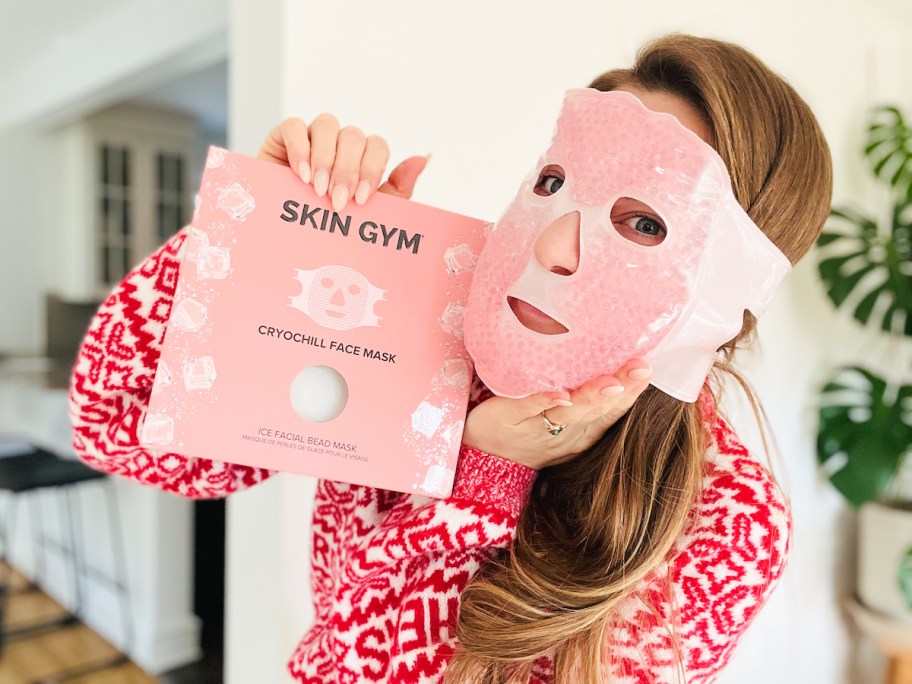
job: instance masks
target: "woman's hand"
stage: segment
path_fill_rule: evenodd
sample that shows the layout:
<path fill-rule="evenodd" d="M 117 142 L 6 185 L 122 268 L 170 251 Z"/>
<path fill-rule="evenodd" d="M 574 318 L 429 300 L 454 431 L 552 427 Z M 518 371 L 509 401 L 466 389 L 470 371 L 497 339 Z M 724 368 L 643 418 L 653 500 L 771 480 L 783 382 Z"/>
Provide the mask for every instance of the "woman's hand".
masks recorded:
<path fill-rule="evenodd" d="M 631 360 L 614 375 L 595 378 L 572 392 L 547 392 L 520 399 L 493 397 L 476 406 L 468 415 L 463 436 L 463 444 L 482 451 L 509 459 L 536 470 L 570 460 L 594 444 L 606 430 L 625 414 L 648 385 L 651 370 L 643 360 Z M 542 412 L 554 426 L 567 425 L 556 435 L 550 434 Z"/>
<path fill-rule="evenodd" d="M 389 158 L 389 150 L 385 140 L 377 135 L 366 136 L 358 127 L 348 126 L 340 129 L 339 122 L 333 115 L 324 113 L 317 116 L 309 126 L 300 118 L 289 118 L 271 130 L 260 149 L 257 158 L 290 166 L 306 184 L 313 182 L 315 192 L 320 196 L 329 195 L 334 210 L 339 213 L 353 196 L 357 204 L 363 205 L 375 190 L 405 198 L 411 197 L 417 177 L 424 169 L 429 157 L 416 156 L 406 159 L 393 169 L 385 183 L 380 183 Z"/>

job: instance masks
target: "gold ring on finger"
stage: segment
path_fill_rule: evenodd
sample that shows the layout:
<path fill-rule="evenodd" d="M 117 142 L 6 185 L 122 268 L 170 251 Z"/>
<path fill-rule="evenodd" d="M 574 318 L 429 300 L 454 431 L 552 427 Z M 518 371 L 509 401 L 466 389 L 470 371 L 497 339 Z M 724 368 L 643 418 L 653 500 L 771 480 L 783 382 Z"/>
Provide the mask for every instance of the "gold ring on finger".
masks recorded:
<path fill-rule="evenodd" d="M 549 420 L 545 413 L 544 409 L 540 414 L 544 422 L 546 429 L 552 436 L 556 436 L 560 435 L 563 430 L 569 426 L 566 424 L 556 424 Z"/>

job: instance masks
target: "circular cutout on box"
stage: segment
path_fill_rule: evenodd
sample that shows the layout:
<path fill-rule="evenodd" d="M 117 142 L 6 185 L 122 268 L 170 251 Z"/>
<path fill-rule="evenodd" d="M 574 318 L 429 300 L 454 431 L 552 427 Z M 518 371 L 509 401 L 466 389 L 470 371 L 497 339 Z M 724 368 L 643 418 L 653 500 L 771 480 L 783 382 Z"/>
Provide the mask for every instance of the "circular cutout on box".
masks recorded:
<path fill-rule="evenodd" d="M 348 386 L 344 377 L 338 371 L 328 366 L 318 365 L 306 368 L 299 372 L 291 383 L 290 396 L 292 407 L 301 418 L 311 422 L 321 423 L 333 420 L 344 410 L 348 400 Z"/>

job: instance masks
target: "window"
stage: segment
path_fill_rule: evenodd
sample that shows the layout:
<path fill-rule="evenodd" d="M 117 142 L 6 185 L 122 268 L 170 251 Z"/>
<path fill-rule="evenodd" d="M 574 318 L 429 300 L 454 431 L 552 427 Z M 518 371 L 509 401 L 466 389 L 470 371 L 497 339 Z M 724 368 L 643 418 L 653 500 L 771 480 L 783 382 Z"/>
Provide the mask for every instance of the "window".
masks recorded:
<path fill-rule="evenodd" d="M 101 172 L 97 189 L 96 232 L 98 236 L 100 276 L 103 283 L 115 283 L 124 277 L 132 266 L 131 243 L 132 221 L 131 208 L 133 203 L 130 168 L 131 164 L 131 156 L 129 148 L 103 144 L 98 149 L 99 154 L 98 167 Z"/>
<path fill-rule="evenodd" d="M 187 209 L 189 202 L 189 194 L 186 189 L 185 178 L 185 159 L 182 155 L 159 152 L 156 156 L 156 190 L 157 194 L 156 211 L 156 219 L 157 235 L 159 242 L 163 242 L 179 230 L 185 223 L 187 219 Z"/>
<path fill-rule="evenodd" d="M 189 221 L 193 206 L 193 194 L 204 159 L 193 160 L 198 134 L 195 118 L 184 113 L 130 102 L 96 114 L 70 127 L 65 133 L 66 144 L 71 153 L 73 207 L 71 276 L 63 290 L 70 298 L 103 297 L 136 265 L 155 250 Z M 80 198 L 86 198 L 85 210 L 80 210 Z"/>

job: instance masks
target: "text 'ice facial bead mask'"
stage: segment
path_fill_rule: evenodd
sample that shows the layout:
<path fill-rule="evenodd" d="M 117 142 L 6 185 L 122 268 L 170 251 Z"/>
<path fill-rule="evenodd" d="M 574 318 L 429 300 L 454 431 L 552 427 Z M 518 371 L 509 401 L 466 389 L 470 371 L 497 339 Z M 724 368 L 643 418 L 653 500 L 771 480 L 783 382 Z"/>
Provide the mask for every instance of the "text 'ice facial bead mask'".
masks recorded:
<path fill-rule="evenodd" d="M 496 394 L 513 398 L 550 390 L 572 389 L 599 375 L 614 373 L 628 360 L 640 356 L 652 364 L 652 385 L 681 400 L 695 402 L 719 347 L 740 332 L 745 309 L 759 316 L 791 264 L 758 228 L 735 200 L 725 165 L 712 148 L 670 114 L 651 111 L 629 92 L 576 89 L 567 92 L 552 143 L 494 228 L 477 263 L 465 316 L 465 342 L 480 378 Z"/>

